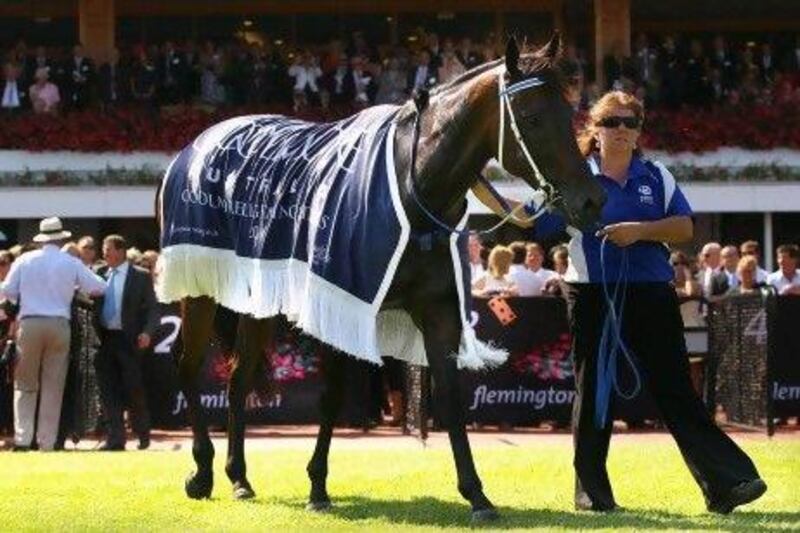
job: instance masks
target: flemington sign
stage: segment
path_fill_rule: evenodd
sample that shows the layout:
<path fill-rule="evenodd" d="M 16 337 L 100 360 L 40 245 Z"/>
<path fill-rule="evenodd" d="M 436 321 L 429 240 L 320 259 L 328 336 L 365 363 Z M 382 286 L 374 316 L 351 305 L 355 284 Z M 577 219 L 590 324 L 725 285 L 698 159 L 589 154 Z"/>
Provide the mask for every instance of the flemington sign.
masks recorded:
<path fill-rule="evenodd" d="M 544 421 L 569 422 L 575 392 L 565 305 L 562 299 L 550 297 L 506 299 L 517 318 L 504 325 L 484 299 L 474 299 L 473 324 L 480 338 L 501 344 L 512 352 L 509 362 L 492 372 L 462 372 L 462 397 L 468 422 L 526 425 Z M 317 423 L 317 405 L 322 386 L 319 371 L 319 360 L 325 349 L 318 343 L 287 329 L 276 343 L 272 354 L 266 358 L 260 390 L 249 395 L 247 401 L 248 422 L 258 424 Z M 741 335 L 759 345 L 772 344 L 769 391 L 776 416 L 797 416 L 800 412 L 800 333 L 796 325 L 800 312 L 800 297 L 779 298 L 774 326 L 768 338 L 765 312 L 742 328 Z M 186 400 L 179 390 L 173 352 L 179 339 L 180 320 L 175 306 L 161 306 L 161 324 L 154 339 L 152 356 L 146 359 L 145 372 L 154 424 L 163 427 L 178 427 L 186 425 Z M 220 342 L 210 345 L 201 392 L 201 403 L 210 412 L 212 424 L 224 425 L 227 418 L 228 397 L 226 384 L 230 368 Z M 637 420 L 657 418 L 657 412 L 645 389 L 642 396 L 630 401 L 615 401 L 617 419 Z M 353 397 L 348 400 L 352 410 L 362 399 Z"/>

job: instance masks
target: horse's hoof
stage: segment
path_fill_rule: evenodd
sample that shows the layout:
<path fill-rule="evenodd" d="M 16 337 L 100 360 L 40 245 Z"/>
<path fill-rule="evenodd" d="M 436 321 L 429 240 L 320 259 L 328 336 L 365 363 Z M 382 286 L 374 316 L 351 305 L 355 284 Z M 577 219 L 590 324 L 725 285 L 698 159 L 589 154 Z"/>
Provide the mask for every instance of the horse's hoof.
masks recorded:
<path fill-rule="evenodd" d="M 236 482 L 233 486 L 233 496 L 235 500 L 247 500 L 255 498 L 256 494 L 248 482 Z"/>
<path fill-rule="evenodd" d="M 332 508 L 332 504 L 330 500 L 324 500 L 320 501 L 310 501 L 306 506 L 306 510 L 318 513 L 324 513 L 330 511 Z"/>
<path fill-rule="evenodd" d="M 188 497 L 194 499 L 206 499 L 210 498 L 213 488 L 213 474 L 211 473 L 202 475 L 197 472 L 192 472 L 187 478 L 185 482 L 185 491 Z"/>
<path fill-rule="evenodd" d="M 492 507 L 483 509 L 477 510 L 472 511 L 472 524 L 478 524 L 490 522 L 497 520 L 500 516 L 496 509 Z"/>

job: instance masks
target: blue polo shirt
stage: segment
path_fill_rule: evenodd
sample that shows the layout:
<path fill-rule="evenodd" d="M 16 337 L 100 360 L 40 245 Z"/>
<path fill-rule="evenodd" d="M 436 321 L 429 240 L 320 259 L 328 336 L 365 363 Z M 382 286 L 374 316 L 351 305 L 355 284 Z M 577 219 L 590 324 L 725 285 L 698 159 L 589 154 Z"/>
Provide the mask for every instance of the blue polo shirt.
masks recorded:
<path fill-rule="evenodd" d="M 674 216 L 692 216 L 692 210 L 671 173 L 660 162 L 653 162 L 634 156 L 629 167 L 626 181 L 622 185 L 600 172 L 599 155 L 587 160 L 594 175 L 607 194 L 607 201 L 601 213 L 600 227 L 620 222 L 653 221 Z M 615 282 L 619 277 L 623 256 L 623 250 L 607 240 L 603 254 L 605 265 L 605 279 L 603 278 L 600 261 L 602 239 L 592 233 L 571 230 L 571 240 L 569 244 L 569 266 L 564 278 L 569 283 L 588 283 Z M 626 278 L 628 282 L 670 282 L 673 278 L 673 270 L 669 262 L 669 250 L 665 244 L 648 241 L 641 241 L 624 248 L 627 258 Z M 556 213 L 546 213 L 537 220 L 534 229 L 537 239 L 566 229 L 564 218 Z"/>

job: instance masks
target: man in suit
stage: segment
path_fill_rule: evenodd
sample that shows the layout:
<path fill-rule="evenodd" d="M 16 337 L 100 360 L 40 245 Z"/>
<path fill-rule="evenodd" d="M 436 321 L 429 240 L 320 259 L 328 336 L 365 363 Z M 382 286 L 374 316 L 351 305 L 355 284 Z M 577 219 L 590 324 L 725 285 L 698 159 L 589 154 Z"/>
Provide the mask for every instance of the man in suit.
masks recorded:
<path fill-rule="evenodd" d="M 417 55 L 415 68 L 409 70 L 407 81 L 407 91 L 411 96 L 421 89 L 430 89 L 438 83 L 438 71 L 434 66 L 429 52 L 425 50 L 421 50 Z"/>
<path fill-rule="evenodd" d="M 717 296 L 722 294 L 719 290 L 719 284 L 721 280 L 725 282 L 725 288 L 721 292 L 727 291 L 727 276 L 721 275 L 721 245 L 716 242 L 708 242 L 703 247 L 700 256 L 701 264 L 702 268 L 698 274 L 697 279 L 702 288 L 703 296 L 707 299 L 711 296 Z"/>
<path fill-rule="evenodd" d="M 342 54 L 338 58 L 336 67 L 323 75 L 321 83 L 327 98 L 330 103 L 337 104 L 351 103 L 355 96 L 355 88 L 351 73 L 349 60 L 346 55 Z"/>
<path fill-rule="evenodd" d="M 103 408 L 108 424 L 107 439 L 100 449 L 105 451 L 124 450 L 126 437 L 123 419 L 124 397 L 130 401 L 133 427 L 139 438 L 139 449 L 146 449 L 149 445 L 150 420 L 141 376 L 142 352 L 150 346 L 152 336 L 157 324 L 157 309 L 151 277 L 147 271 L 129 263 L 126 258 L 127 243 L 121 235 L 110 235 L 104 239 L 102 249 L 106 265 L 98 270 L 98 274 L 107 281 L 106 295 L 96 305 L 101 342 L 101 348 L 97 356 L 96 365 Z"/>
<path fill-rule="evenodd" d="M 740 257 L 737 247 L 732 245 L 728 245 L 722 248 L 720 256 L 721 257 L 722 269 L 712 277 L 710 288 L 709 299 L 713 300 L 717 297 L 725 295 L 728 291 L 737 287 L 740 281 L 736 270 Z"/>
<path fill-rule="evenodd" d="M 156 67 L 158 83 L 158 99 L 161 104 L 174 104 L 184 100 L 184 96 L 182 93 L 184 86 L 185 72 L 186 66 L 184 57 L 175 47 L 171 41 L 166 41 L 157 62 Z"/>
<path fill-rule="evenodd" d="M 713 41 L 713 50 L 710 58 L 712 67 L 719 70 L 723 89 L 727 91 L 735 87 L 737 76 L 737 63 L 735 57 L 729 48 L 725 38 L 721 35 L 716 35 Z"/>
<path fill-rule="evenodd" d="M 371 74 L 366 69 L 365 59 L 357 55 L 350 59 L 350 67 L 346 74 L 344 81 L 344 92 L 348 98 L 348 102 L 354 105 L 363 107 L 369 105 L 374 97 L 374 85 Z"/>
<path fill-rule="evenodd" d="M 127 102 L 129 98 L 130 88 L 130 84 L 127 70 L 124 65 L 120 62 L 120 54 L 118 48 L 113 48 L 111 54 L 109 61 L 103 64 L 98 71 L 98 86 L 100 98 L 104 107 L 110 107 L 118 104 Z"/>
<path fill-rule="evenodd" d="M 93 62 L 84 55 L 84 50 L 82 44 L 78 44 L 73 47 L 73 54 L 65 65 L 65 71 L 67 72 L 65 92 L 67 105 L 76 109 L 84 109 L 90 103 L 95 80 L 95 68 Z"/>

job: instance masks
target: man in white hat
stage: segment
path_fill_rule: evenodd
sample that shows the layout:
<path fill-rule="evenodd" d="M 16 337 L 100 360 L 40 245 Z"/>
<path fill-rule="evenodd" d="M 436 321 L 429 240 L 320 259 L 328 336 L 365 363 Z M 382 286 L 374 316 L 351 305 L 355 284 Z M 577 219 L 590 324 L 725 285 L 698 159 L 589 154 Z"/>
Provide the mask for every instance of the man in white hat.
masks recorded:
<path fill-rule="evenodd" d="M 41 220 L 39 233 L 32 240 L 42 244 L 41 248 L 24 254 L 13 263 L 7 278 L 0 287 L 7 298 L 20 303 L 20 321 L 17 336 L 19 356 L 14 379 L 15 449 L 22 450 L 29 449 L 33 444 L 37 397 L 40 392 L 37 439 L 40 450 L 52 450 L 56 441 L 70 347 L 70 308 L 76 289 L 94 295 L 103 294 L 106 284 L 79 260 L 60 250 L 61 243 L 72 235 L 69 231 L 65 231 L 59 218 L 54 217 Z"/>

